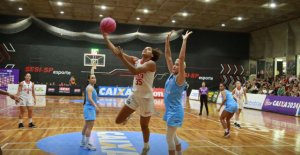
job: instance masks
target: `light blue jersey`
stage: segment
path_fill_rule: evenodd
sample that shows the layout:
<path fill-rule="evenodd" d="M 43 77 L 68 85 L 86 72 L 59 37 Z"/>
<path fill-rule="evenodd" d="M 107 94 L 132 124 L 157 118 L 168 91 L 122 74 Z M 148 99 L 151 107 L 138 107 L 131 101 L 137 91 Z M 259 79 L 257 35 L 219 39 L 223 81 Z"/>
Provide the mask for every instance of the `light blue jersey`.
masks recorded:
<path fill-rule="evenodd" d="M 185 83 L 181 86 L 179 86 L 176 82 L 176 76 L 172 74 L 171 74 L 169 78 L 167 80 L 165 84 L 164 100 L 165 106 L 166 111 L 163 119 L 166 121 L 168 126 L 181 127 L 182 125 L 183 120 L 184 116 L 184 111 L 182 105 L 182 94 L 187 84 Z"/>
<path fill-rule="evenodd" d="M 86 102 L 85 100 L 84 111 L 84 116 L 85 120 L 95 120 L 96 118 L 96 107 L 93 106 L 92 103 L 91 104 L 88 98 L 88 94 L 87 90 L 89 86 L 92 87 L 94 87 L 90 85 L 86 87 L 85 94 L 85 98 Z M 92 93 L 92 97 L 93 101 L 97 104 L 97 91 L 94 89 Z"/>
<path fill-rule="evenodd" d="M 225 89 L 226 99 L 225 106 L 225 110 L 231 113 L 235 113 L 236 112 L 238 107 L 237 103 L 234 99 L 232 94 L 233 93 Z"/>

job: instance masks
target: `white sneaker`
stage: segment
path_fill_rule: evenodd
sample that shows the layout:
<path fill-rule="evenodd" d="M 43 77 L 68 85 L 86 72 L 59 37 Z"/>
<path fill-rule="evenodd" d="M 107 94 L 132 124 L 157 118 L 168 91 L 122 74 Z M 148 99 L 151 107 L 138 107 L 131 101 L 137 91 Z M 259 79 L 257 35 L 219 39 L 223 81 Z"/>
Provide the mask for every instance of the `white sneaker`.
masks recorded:
<path fill-rule="evenodd" d="M 96 147 L 89 143 L 90 144 L 86 144 L 85 147 L 85 149 L 93 151 L 97 150 L 96 149 Z"/>
<path fill-rule="evenodd" d="M 85 142 L 83 141 L 82 142 L 81 140 L 80 147 L 84 147 L 85 146 Z"/>

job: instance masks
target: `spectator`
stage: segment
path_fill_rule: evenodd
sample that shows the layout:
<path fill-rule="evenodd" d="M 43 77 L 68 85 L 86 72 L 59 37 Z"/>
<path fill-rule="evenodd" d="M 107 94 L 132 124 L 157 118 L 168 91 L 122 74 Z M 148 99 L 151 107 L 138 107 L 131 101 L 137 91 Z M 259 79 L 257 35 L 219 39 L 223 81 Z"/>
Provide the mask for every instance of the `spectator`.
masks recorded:
<path fill-rule="evenodd" d="M 244 85 L 249 91 L 248 90 L 249 93 L 258 94 L 256 93 L 260 94 L 284 96 L 289 96 L 300 97 L 300 75 L 298 78 L 295 76 L 276 76 L 275 78 L 261 79 L 254 79 L 250 81 L 247 81 Z"/>
<path fill-rule="evenodd" d="M 76 80 L 74 76 L 71 76 L 70 81 L 69 79 L 69 84 L 70 86 L 74 86 L 77 85 L 76 82 Z"/>

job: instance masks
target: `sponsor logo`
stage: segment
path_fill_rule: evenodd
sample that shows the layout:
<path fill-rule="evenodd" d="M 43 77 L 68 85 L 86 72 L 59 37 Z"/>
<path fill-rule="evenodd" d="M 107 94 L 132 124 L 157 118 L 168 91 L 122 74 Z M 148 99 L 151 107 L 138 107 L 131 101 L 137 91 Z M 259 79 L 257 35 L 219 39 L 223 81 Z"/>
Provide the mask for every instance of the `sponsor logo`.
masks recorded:
<path fill-rule="evenodd" d="M 99 86 L 99 95 L 97 96 L 108 97 L 128 97 L 132 92 L 132 88 L 130 87 L 113 87 Z M 164 94 L 165 92 L 164 88 L 153 88 L 153 94 L 154 98 L 164 98 Z"/>
<path fill-rule="evenodd" d="M 295 102 L 281 101 L 276 100 L 272 102 L 269 103 L 272 105 L 276 107 L 289 108 L 296 109 L 300 107 L 300 104 Z"/>
<path fill-rule="evenodd" d="M 52 67 L 45 67 L 31 66 L 26 66 L 25 68 L 25 72 L 27 72 L 32 73 L 30 72 L 37 73 L 50 73 L 55 69 Z"/>
<path fill-rule="evenodd" d="M 59 87 L 59 93 L 70 93 L 70 87 Z"/>
<path fill-rule="evenodd" d="M 31 66 L 26 66 L 25 68 L 25 72 L 34 73 L 51 73 L 55 75 L 71 75 L 71 71 L 58 71 L 53 69 L 55 68 L 51 67 L 47 67 Z"/>
<path fill-rule="evenodd" d="M 213 77 L 205 76 L 199 76 L 199 80 L 204 80 L 211 81 L 215 79 Z"/>
<path fill-rule="evenodd" d="M 164 88 L 153 88 L 153 94 L 154 98 L 164 98 Z"/>
<path fill-rule="evenodd" d="M 81 91 L 81 89 L 74 89 L 74 93 L 80 93 Z"/>
<path fill-rule="evenodd" d="M 43 92 L 45 90 L 41 87 L 35 87 L 35 91 L 39 92 Z"/>
<path fill-rule="evenodd" d="M 271 103 L 270 99 L 267 98 L 265 101 L 264 106 L 271 106 L 272 105 L 272 101 Z"/>
<path fill-rule="evenodd" d="M 71 72 L 69 71 L 53 71 L 53 74 L 56 75 L 71 75 Z"/>
<path fill-rule="evenodd" d="M 130 95 L 132 91 L 131 88 L 127 87 L 105 87 L 99 86 L 99 96 L 113 96 L 126 97 Z"/>
<path fill-rule="evenodd" d="M 48 92 L 55 92 L 55 88 L 48 88 Z"/>
<path fill-rule="evenodd" d="M 108 131 L 106 132 L 92 132 L 90 139 L 91 143 L 96 147 L 96 151 L 89 151 L 79 147 L 81 138 L 81 133 L 77 132 L 56 135 L 47 137 L 40 140 L 36 144 L 39 149 L 48 153 L 53 154 L 62 155 L 71 154 L 69 155 L 78 154 L 101 155 L 137 155 L 141 154 L 143 147 L 143 138 L 141 132 L 114 131 Z M 148 153 L 150 155 L 160 155 L 168 154 L 168 147 L 165 139 L 165 135 L 161 134 L 151 133 L 151 137 L 150 144 L 151 148 Z M 188 143 L 183 140 L 180 140 L 182 149 L 182 152 L 188 148 Z"/>

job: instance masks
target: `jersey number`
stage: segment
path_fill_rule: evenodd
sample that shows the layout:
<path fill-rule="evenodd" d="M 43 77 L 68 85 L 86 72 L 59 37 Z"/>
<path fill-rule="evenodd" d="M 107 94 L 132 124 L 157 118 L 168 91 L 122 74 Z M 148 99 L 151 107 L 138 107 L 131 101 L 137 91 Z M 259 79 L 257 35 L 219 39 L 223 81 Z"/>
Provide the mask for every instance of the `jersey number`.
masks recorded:
<path fill-rule="evenodd" d="M 138 85 L 142 85 L 143 83 L 143 74 L 140 74 L 136 75 L 136 80 L 135 84 Z"/>

